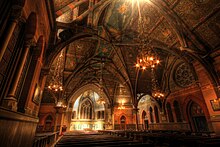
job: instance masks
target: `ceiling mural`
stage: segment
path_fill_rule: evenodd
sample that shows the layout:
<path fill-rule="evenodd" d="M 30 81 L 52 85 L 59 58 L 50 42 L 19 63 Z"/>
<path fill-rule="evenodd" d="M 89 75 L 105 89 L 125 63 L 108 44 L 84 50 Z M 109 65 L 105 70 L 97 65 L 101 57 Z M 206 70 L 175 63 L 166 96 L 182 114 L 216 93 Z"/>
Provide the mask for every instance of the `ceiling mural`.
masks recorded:
<path fill-rule="evenodd" d="M 189 64 L 197 59 L 202 59 L 199 61 L 210 62 L 205 59 L 210 52 L 219 48 L 220 38 L 219 0 L 151 0 L 141 1 L 139 9 L 136 0 L 93 0 L 95 1 L 84 0 L 80 1 L 76 0 L 54 0 L 54 13 L 57 23 L 57 32 L 56 41 L 47 52 L 47 56 L 46 67 L 51 67 L 52 72 L 54 68 L 53 61 L 62 49 L 65 50 L 65 62 L 63 75 L 65 90 L 68 99 L 79 89 L 88 84 L 100 85 L 100 77 L 103 78 L 104 91 L 109 100 L 113 105 L 116 95 L 116 91 L 120 83 L 126 88 L 134 102 L 136 95 L 142 93 L 151 94 L 152 77 L 150 68 L 143 71 L 138 70 L 135 66 L 137 60 L 137 56 L 141 51 L 139 46 L 140 42 L 139 34 L 140 30 L 138 23 L 140 16 L 144 21 L 143 25 L 144 37 L 150 40 L 149 45 L 153 47 L 160 59 L 160 63 L 155 71 L 159 83 L 163 90 L 168 91 L 176 84 L 183 88 L 189 86 L 194 79 L 190 77 L 191 73 L 185 65 Z M 185 64 L 175 68 L 176 64 L 185 62 Z M 176 72 L 178 73 L 174 79 L 170 76 Z M 102 70 L 100 69 L 102 62 L 104 66 Z M 183 79 L 177 77 L 185 75 Z M 46 82 L 49 83 L 49 77 Z"/>

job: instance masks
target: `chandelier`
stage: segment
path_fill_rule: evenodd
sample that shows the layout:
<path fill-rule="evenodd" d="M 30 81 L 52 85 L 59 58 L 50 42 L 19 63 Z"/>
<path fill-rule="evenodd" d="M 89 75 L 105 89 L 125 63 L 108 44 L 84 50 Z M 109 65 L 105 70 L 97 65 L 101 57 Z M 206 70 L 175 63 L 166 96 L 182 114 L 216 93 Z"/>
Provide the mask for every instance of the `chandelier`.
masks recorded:
<path fill-rule="evenodd" d="M 139 14 L 138 23 L 138 29 L 137 27 L 138 33 L 138 44 L 139 42 L 138 50 L 139 52 L 137 56 L 136 67 L 141 69 L 144 70 L 148 68 L 153 68 L 157 66 L 160 62 L 160 61 L 154 48 L 152 47 L 151 42 L 152 40 L 149 39 L 149 35 L 148 34 L 145 30 L 146 30 L 145 27 L 147 23 L 147 19 L 141 15 L 139 3 L 137 3 L 138 5 L 137 4 Z"/>
<path fill-rule="evenodd" d="M 49 84 L 48 88 L 53 91 L 57 92 L 58 91 L 63 91 L 63 77 L 64 61 L 64 54 L 63 56 L 64 52 L 63 54 L 64 51 L 62 50 L 56 61 L 56 65 L 54 71 L 52 71 L 52 76 L 50 81 Z"/>
<path fill-rule="evenodd" d="M 145 45 L 142 45 L 142 48 L 137 57 L 136 67 L 144 70 L 147 68 L 153 68 L 160 63 L 159 59 L 155 53 L 153 52 L 153 48 L 149 47 L 151 46 L 145 47 Z"/>
<path fill-rule="evenodd" d="M 158 81 L 156 77 L 156 72 L 155 74 L 154 68 L 151 68 L 152 83 L 152 96 L 157 99 L 163 99 L 164 98 L 164 94 L 161 89 L 158 83 Z"/>
<path fill-rule="evenodd" d="M 96 102 L 96 103 L 101 104 L 105 104 L 105 99 L 103 97 L 103 92 L 104 94 L 103 90 L 104 92 L 103 83 L 103 69 L 104 63 L 101 62 L 101 73 L 99 82 L 100 88 L 99 87 L 100 95 L 100 96 Z"/>

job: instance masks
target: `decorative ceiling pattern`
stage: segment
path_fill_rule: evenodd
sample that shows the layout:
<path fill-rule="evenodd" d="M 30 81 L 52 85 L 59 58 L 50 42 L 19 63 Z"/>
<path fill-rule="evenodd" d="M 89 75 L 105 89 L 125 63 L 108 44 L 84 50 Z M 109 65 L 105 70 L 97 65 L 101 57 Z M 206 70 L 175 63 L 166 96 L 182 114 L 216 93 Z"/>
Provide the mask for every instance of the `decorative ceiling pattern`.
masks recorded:
<path fill-rule="evenodd" d="M 104 91 L 108 97 L 110 102 L 114 103 L 113 101 L 119 84 L 122 84 L 131 95 L 134 103 L 138 93 L 142 93 L 151 94 L 151 72 L 147 69 L 145 72 L 139 71 L 135 68 L 136 59 L 137 55 L 140 50 L 137 45 L 138 41 L 138 24 L 139 12 L 135 4 L 132 6 L 131 0 L 97 0 L 93 1 L 85 0 L 54 0 L 55 14 L 59 32 L 57 38 L 58 41 L 54 44 L 54 48 L 48 51 L 48 57 L 49 61 L 46 63 L 48 67 L 52 65 L 52 60 L 62 49 L 66 49 L 65 56 L 64 83 L 65 87 L 65 91 L 69 97 L 80 88 L 87 84 L 99 85 L 99 78 L 102 73 L 105 88 Z M 145 37 L 149 37 L 152 45 L 158 54 L 161 61 L 156 71 L 156 76 L 161 87 L 166 90 L 170 90 L 168 85 L 176 85 L 169 82 L 170 77 L 174 71 L 174 66 L 181 61 L 188 64 L 195 59 L 206 60 L 202 58 L 213 50 L 218 49 L 220 44 L 220 18 L 220 0 L 147 0 L 141 2 L 141 16 L 145 19 L 144 27 Z M 181 69 L 176 70 L 181 74 L 185 74 L 185 70 Z M 104 63 L 103 72 L 100 71 L 100 63 Z M 175 78 L 179 79 L 178 83 L 182 83 L 185 79 Z"/>

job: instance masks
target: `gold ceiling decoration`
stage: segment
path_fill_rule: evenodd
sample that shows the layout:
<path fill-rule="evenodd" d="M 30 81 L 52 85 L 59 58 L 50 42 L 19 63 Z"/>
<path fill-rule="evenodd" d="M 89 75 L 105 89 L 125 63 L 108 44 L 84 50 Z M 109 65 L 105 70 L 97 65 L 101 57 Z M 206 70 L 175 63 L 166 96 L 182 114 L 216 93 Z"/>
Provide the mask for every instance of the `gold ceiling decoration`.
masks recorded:
<path fill-rule="evenodd" d="M 153 40 L 150 40 L 148 34 L 145 30 L 145 25 L 149 22 L 145 22 L 149 20 L 145 19 L 145 16 L 142 16 L 140 8 L 140 2 L 137 1 L 138 15 L 139 16 L 138 21 L 138 39 L 139 47 L 138 45 L 139 54 L 137 56 L 136 67 L 141 69 L 144 70 L 148 68 L 155 68 L 160 62 L 159 58 L 154 48 L 151 44 L 151 41 Z"/>

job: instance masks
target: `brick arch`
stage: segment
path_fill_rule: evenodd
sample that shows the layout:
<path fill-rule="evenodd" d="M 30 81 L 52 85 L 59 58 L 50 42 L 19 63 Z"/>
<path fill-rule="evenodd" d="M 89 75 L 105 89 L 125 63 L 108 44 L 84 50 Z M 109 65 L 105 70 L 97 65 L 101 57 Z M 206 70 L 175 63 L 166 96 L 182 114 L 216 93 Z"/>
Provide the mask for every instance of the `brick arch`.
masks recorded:
<path fill-rule="evenodd" d="M 206 105 L 203 99 L 202 99 L 198 97 L 193 95 L 188 95 L 190 96 L 187 96 L 183 102 L 183 115 L 187 122 L 188 121 L 189 121 L 188 115 L 189 109 L 190 104 L 193 102 L 197 103 L 202 109 L 203 110 L 207 121 L 210 121 L 210 116 Z"/>
<path fill-rule="evenodd" d="M 94 84 L 88 84 L 80 88 L 76 91 L 75 91 L 71 97 L 70 98 L 68 102 L 68 103 L 72 103 L 74 104 L 78 97 L 84 92 L 88 90 L 91 90 L 95 92 L 100 95 L 101 95 L 100 91 L 98 86 Z M 110 105 L 110 103 L 109 99 L 105 93 L 103 93 L 103 97 L 106 101 L 105 108 L 106 106 L 106 105 Z"/>

